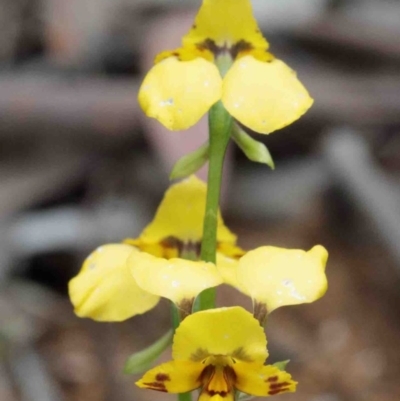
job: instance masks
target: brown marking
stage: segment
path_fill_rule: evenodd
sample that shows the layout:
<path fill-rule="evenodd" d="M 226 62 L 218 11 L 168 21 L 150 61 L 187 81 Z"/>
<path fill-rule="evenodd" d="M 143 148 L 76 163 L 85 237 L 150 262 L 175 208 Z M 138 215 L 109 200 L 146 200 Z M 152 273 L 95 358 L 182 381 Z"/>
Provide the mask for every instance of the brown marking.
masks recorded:
<path fill-rule="evenodd" d="M 194 298 L 190 299 L 184 298 L 177 304 L 178 311 L 179 313 L 180 321 L 182 321 L 188 316 L 192 313 L 192 309 L 194 301 Z"/>
<path fill-rule="evenodd" d="M 164 373 L 159 373 L 156 375 L 156 379 L 158 382 L 171 381 L 170 376 L 168 374 Z"/>
<path fill-rule="evenodd" d="M 153 390 L 164 392 L 167 392 L 165 385 L 163 383 L 155 382 L 152 382 L 148 383 L 144 383 L 142 384 Z"/>
<path fill-rule="evenodd" d="M 198 348 L 195 352 L 191 354 L 190 359 L 191 361 L 198 362 L 202 361 L 209 356 L 209 354 L 207 350 L 203 348 Z"/>
<path fill-rule="evenodd" d="M 206 39 L 206 40 L 202 42 L 197 44 L 196 46 L 199 50 L 204 51 L 202 50 L 207 50 L 211 51 L 214 55 L 216 55 L 220 54 L 223 50 L 221 47 L 217 46 L 214 40 L 210 39 Z"/>
<path fill-rule="evenodd" d="M 244 40 L 240 40 L 231 47 L 230 52 L 231 55 L 234 60 L 237 57 L 239 53 L 243 52 L 247 52 L 253 49 L 253 47 L 251 43 L 247 42 Z"/>
<path fill-rule="evenodd" d="M 165 249 L 170 250 L 176 250 L 178 255 L 176 256 L 180 256 L 184 253 L 192 253 L 198 257 L 199 259 L 201 247 L 201 241 L 196 242 L 190 241 L 185 242 L 173 236 L 169 236 L 160 241 L 160 245 L 164 248 L 164 253 L 163 257 L 168 258 Z M 179 52 L 173 52 L 172 55 L 180 58 Z"/>
<path fill-rule="evenodd" d="M 252 361 L 251 357 L 247 354 L 243 348 L 244 347 L 239 347 L 232 353 L 232 357 L 238 359 L 242 361 L 248 362 L 252 362 Z"/>
<path fill-rule="evenodd" d="M 280 389 L 276 389 L 278 390 L 272 390 L 267 393 L 270 395 L 275 395 L 280 393 L 284 390 Z"/>
<path fill-rule="evenodd" d="M 278 381 L 279 377 L 277 376 L 272 376 L 270 377 L 264 381 L 268 382 L 274 382 Z"/>
<path fill-rule="evenodd" d="M 212 365 L 208 365 L 202 372 L 198 380 L 203 386 L 202 392 L 207 394 L 211 397 L 218 395 L 223 398 L 227 397 L 228 395 L 232 393 L 235 380 L 236 380 L 236 374 L 233 369 L 229 366 L 224 366 L 223 373 L 224 379 L 227 385 L 227 391 L 216 391 L 210 388 L 210 385 L 216 372 L 216 367 Z"/>
<path fill-rule="evenodd" d="M 265 325 L 268 313 L 267 308 L 265 303 L 263 303 L 255 301 L 253 309 L 253 316 L 259 321 L 261 326 L 264 327 L 264 325 Z"/>
<path fill-rule="evenodd" d="M 223 373 L 225 380 L 228 385 L 228 389 L 231 390 L 232 387 L 236 380 L 237 376 L 233 368 L 229 366 L 225 366 Z"/>
<path fill-rule="evenodd" d="M 283 387 L 288 386 L 291 384 L 287 382 L 283 382 L 281 383 L 274 383 L 270 385 L 270 389 L 272 390 L 281 388 Z"/>
<path fill-rule="evenodd" d="M 196 23 L 195 25 L 194 23 L 192 26 L 192 29 L 196 29 L 197 27 Z"/>
<path fill-rule="evenodd" d="M 205 390 L 207 394 L 211 396 L 212 397 L 216 395 L 218 395 L 223 398 L 224 398 L 230 393 L 228 392 L 223 391 L 219 392 L 211 390 Z"/>

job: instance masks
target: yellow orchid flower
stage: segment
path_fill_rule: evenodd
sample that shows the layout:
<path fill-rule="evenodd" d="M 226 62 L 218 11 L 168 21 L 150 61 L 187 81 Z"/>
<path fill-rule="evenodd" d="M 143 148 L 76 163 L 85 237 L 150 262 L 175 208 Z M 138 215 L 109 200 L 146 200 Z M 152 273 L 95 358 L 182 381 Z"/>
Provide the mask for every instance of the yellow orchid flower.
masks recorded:
<path fill-rule="evenodd" d="M 269 396 L 286 392 L 294 392 L 297 384 L 287 372 L 282 371 L 271 365 L 263 365 L 268 355 L 266 348 L 267 342 L 264 331 L 257 320 L 248 312 L 240 307 L 232 307 L 208 310 L 196 313 L 186 318 L 176 331 L 173 344 L 173 360 L 158 366 L 148 372 L 136 383 L 139 387 L 172 393 L 182 393 L 201 388 L 199 401 L 234 401 L 236 390 L 256 396 Z"/>
<path fill-rule="evenodd" d="M 139 92 L 139 102 L 146 115 L 156 119 L 170 130 L 184 130 L 195 124 L 208 110 L 214 104 L 220 99 L 228 112 L 243 125 L 259 133 L 268 134 L 290 124 L 302 116 L 311 106 L 313 101 L 293 70 L 268 52 L 269 44 L 260 31 L 253 15 L 250 0 L 204 0 L 191 29 L 182 39 L 182 47 L 172 51 L 163 52 L 156 57 L 155 66 L 147 73 Z M 221 74 L 216 65 L 221 63 L 222 59 L 232 65 Z"/>
<path fill-rule="evenodd" d="M 223 281 L 219 272 L 214 264 L 198 261 L 202 234 L 202 223 L 205 209 L 206 183 L 193 176 L 173 186 L 167 191 L 154 219 L 137 239 L 127 239 L 124 244 L 110 244 L 102 246 L 93 252 L 85 261 L 79 274 L 69 282 L 69 294 L 76 314 L 81 317 L 88 317 L 98 321 L 122 321 L 136 315 L 144 313 L 156 306 L 161 296 L 169 299 L 177 305 L 183 317 L 190 313 L 193 301 L 198 294 L 205 289 L 220 285 Z M 224 224 L 220 214 L 218 220 L 218 238 L 220 250 L 232 258 L 245 253 L 236 245 L 236 237 Z M 191 257 L 193 261 L 182 258 Z"/>

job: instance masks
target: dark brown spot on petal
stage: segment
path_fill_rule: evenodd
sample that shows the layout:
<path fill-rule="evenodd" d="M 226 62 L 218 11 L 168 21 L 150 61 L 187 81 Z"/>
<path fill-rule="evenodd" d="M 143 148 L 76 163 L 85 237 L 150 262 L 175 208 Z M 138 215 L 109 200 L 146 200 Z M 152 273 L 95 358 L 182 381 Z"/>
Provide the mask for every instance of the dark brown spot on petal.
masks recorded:
<path fill-rule="evenodd" d="M 202 348 L 198 348 L 195 352 L 191 354 L 190 359 L 191 361 L 198 362 L 202 361 L 209 356 L 209 351 L 208 353 L 207 349 Z"/>
<path fill-rule="evenodd" d="M 229 394 L 231 393 L 229 392 L 221 391 L 219 392 L 211 390 L 205 390 L 206 393 L 212 397 L 213 396 L 218 395 L 223 398 L 224 398 Z"/>
<path fill-rule="evenodd" d="M 279 377 L 278 379 L 278 376 L 272 376 L 270 377 L 264 381 L 268 382 L 274 382 L 278 381 Z"/>
<path fill-rule="evenodd" d="M 259 321 L 261 326 L 264 327 L 267 317 L 268 313 L 267 308 L 265 303 L 263 303 L 255 301 L 253 310 L 253 314 L 255 318 Z"/>
<path fill-rule="evenodd" d="M 251 43 L 247 42 L 245 40 L 241 40 L 239 41 L 231 47 L 230 52 L 231 55 L 234 60 L 238 55 L 239 53 L 243 52 L 247 52 L 253 49 L 253 47 Z"/>
<path fill-rule="evenodd" d="M 176 250 L 176 254 L 175 256 L 172 251 L 172 257 L 178 257 L 183 255 L 181 254 L 190 254 L 194 256 L 194 259 L 199 259 L 201 246 L 201 241 L 182 241 L 181 239 L 171 236 L 169 236 L 160 241 L 160 245 L 161 245 L 163 249 L 163 253 L 162 257 L 167 259 L 171 258 L 171 250 Z M 172 55 L 177 56 L 175 57 L 180 57 L 179 52 L 173 52 Z"/>
<path fill-rule="evenodd" d="M 281 383 L 274 383 L 270 385 L 270 389 L 272 390 L 277 389 L 288 386 L 291 384 L 287 382 L 283 382 Z"/>
<path fill-rule="evenodd" d="M 245 362 L 252 362 L 252 359 L 246 352 L 243 348 L 244 347 L 239 347 L 232 353 L 232 357 L 236 359 L 238 359 Z"/>
<path fill-rule="evenodd" d="M 222 51 L 221 47 L 217 46 L 214 40 L 210 39 L 206 39 L 206 40 L 202 42 L 197 44 L 196 46 L 199 50 L 203 51 L 204 50 L 208 50 L 212 52 L 215 56 L 221 53 Z"/>
<path fill-rule="evenodd" d="M 194 23 L 192 26 L 192 29 L 196 29 L 197 27 L 196 23 L 195 25 Z"/>
<path fill-rule="evenodd" d="M 163 392 L 167 392 L 166 388 L 164 384 L 159 382 L 151 382 L 149 383 L 143 383 L 144 385 L 150 389 Z"/>
<path fill-rule="evenodd" d="M 272 390 L 267 393 L 270 395 L 275 395 L 280 393 L 284 390 L 282 389 L 278 389 L 276 390 Z"/>
<path fill-rule="evenodd" d="M 188 316 L 192 313 L 192 309 L 194 301 L 194 298 L 189 299 L 185 298 L 184 298 L 177 304 L 176 305 L 178 309 L 180 320 L 181 321 L 182 321 Z"/>
<path fill-rule="evenodd" d="M 159 382 L 169 381 L 171 380 L 169 375 L 165 373 L 158 373 L 156 376 L 156 380 Z"/>
<path fill-rule="evenodd" d="M 223 399 L 229 395 L 233 395 L 234 389 L 234 384 L 236 380 L 236 374 L 232 367 L 228 366 L 223 367 L 222 372 L 220 371 L 221 367 L 217 367 L 213 365 L 208 365 L 202 372 L 198 380 L 203 386 L 201 393 L 209 395 L 211 397 L 218 395 Z M 225 391 L 219 391 L 212 387 L 216 384 L 212 382 L 214 381 L 215 375 L 219 375 L 222 373 L 223 374 L 223 380 L 225 381 L 227 390 Z M 220 377 L 218 380 L 222 379 Z"/>

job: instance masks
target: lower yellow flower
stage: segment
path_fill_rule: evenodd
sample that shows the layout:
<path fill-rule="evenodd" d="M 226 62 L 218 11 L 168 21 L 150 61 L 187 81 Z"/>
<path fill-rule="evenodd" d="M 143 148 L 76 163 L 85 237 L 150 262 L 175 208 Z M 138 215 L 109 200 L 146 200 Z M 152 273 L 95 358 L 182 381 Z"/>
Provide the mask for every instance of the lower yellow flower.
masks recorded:
<path fill-rule="evenodd" d="M 174 337 L 173 352 L 173 360 L 148 371 L 136 384 L 140 387 L 160 391 L 174 393 L 182 393 L 201 388 L 199 401 L 211 400 L 215 401 L 223 399 L 229 401 L 233 401 L 236 390 L 256 396 L 268 396 L 286 392 L 294 392 L 297 384 L 287 372 L 282 371 L 271 365 L 263 365 L 268 356 L 266 336 L 258 321 L 252 317 L 250 313 L 239 307 L 233 307 L 209 310 L 196 313 L 186 318 L 177 329 Z"/>

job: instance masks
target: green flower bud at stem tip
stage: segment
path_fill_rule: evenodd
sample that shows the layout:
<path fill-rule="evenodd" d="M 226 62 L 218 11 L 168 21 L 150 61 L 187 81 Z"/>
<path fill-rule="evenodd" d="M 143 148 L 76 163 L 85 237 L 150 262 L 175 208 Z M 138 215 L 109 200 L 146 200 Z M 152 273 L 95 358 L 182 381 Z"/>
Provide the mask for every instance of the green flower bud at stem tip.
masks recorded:
<path fill-rule="evenodd" d="M 184 178 L 196 172 L 208 161 L 209 157 L 209 143 L 207 142 L 194 151 L 184 156 L 176 162 L 170 174 L 170 180 Z"/>
<path fill-rule="evenodd" d="M 124 374 L 133 374 L 142 373 L 148 370 L 152 367 L 153 363 L 161 354 L 168 346 L 172 344 L 173 335 L 174 331 L 170 330 L 163 336 L 158 340 L 147 348 L 132 355 L 128 359 L 124 367 Z"/>
<path fill-rule="evenodd" d="M 249 160 L 260 163 L 267 164 L 271 169 L 275 168 L 274 162 L 270 153 L 266 146 L 262 143 L 255 140 L 248 135 L 241 127 L 234 123 L 232 130 L 232 138 L 239 147 L 242 150 Z"/>

